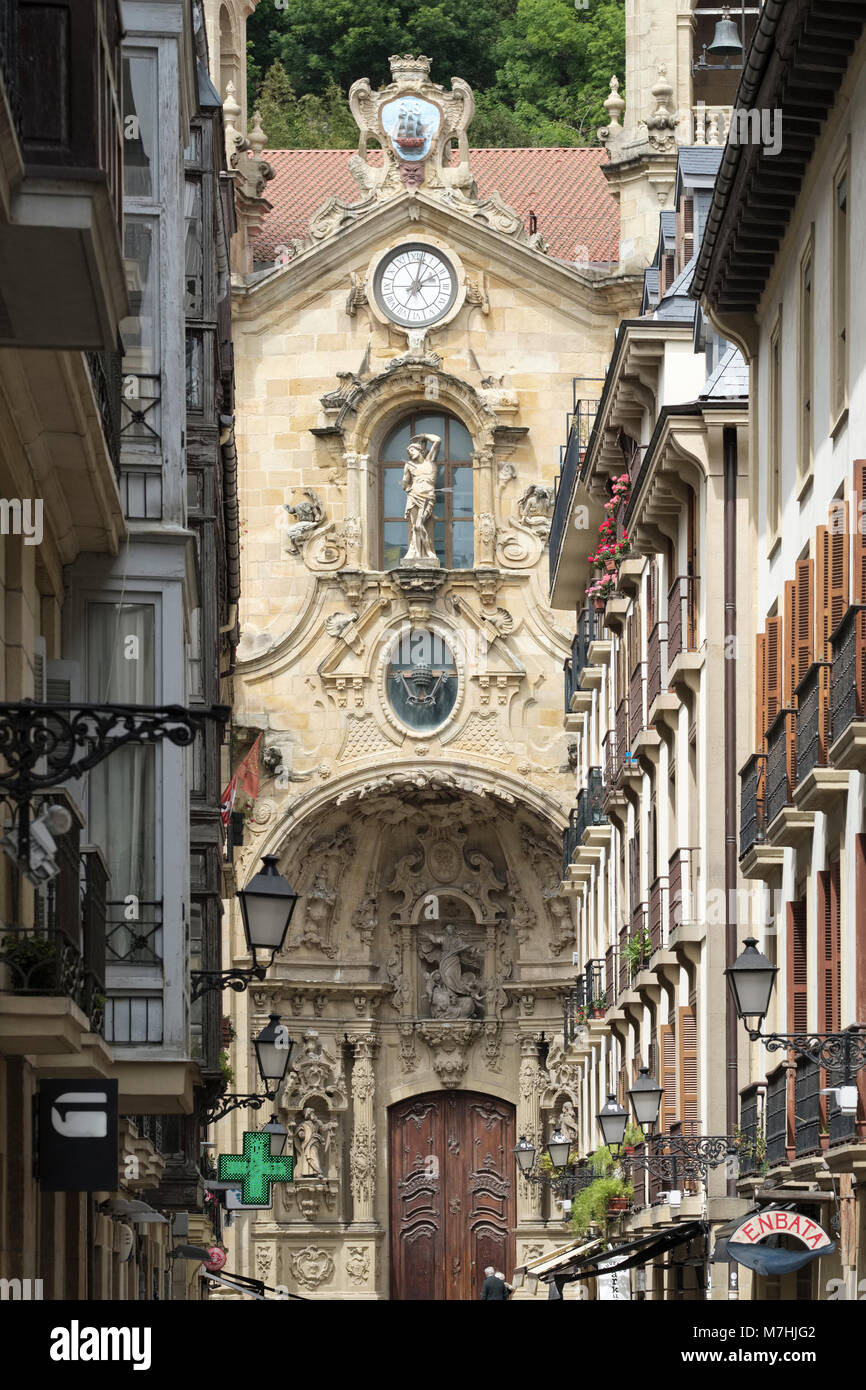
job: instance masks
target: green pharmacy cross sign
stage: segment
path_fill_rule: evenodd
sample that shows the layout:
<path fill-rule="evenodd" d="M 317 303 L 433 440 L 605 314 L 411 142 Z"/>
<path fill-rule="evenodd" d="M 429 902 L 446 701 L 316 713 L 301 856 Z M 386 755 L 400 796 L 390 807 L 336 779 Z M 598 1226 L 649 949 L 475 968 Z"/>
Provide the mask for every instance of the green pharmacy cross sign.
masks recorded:
<path fill-rule="evenodd" d="M 218 1178 L 220 1182 L 241 1181 L 241 1205 L 271 1205 L 271 1182 L 292 1182 L 294 1161 L 292 1157 L 270 1156 L 270 1135 L 260 1131 L 248 1131 L 243 1134 L 243 1154 L 220 1155 L 218 1162 Z"/>

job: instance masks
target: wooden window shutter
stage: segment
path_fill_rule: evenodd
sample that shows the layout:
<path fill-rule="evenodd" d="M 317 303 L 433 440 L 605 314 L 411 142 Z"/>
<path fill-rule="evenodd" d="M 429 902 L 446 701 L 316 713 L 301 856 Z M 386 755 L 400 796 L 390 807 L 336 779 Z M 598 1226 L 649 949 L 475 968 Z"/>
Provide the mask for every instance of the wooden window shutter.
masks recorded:
<path fill-rule="evenodd" d="M 783 620 L 780 616 L 767 619 L 766 632 L 766 653 L 765 672 L 766 706 L 764 735 L 772 724 L 782 708 L 783 696 L 783 660 L 784 656 L 783 637 Z"/>
<path fill-rule="evenodd" d="M 766 633 L 759 633 L 756 638 L 755 681 L 756 703 L 756 716 L 755 749 L 759 752 L 762 748 L 767 721 L 766 714 Z"/>
<path fill-rule="evenodd" d="M 866 459 L 859 459 L 854 462 L 854 475 L 856 492 L 855 507 L 856 514 L 853 522 L 854 538 L 854 602 L 866 605 L 866 535 L 863 530 L 866 526 Z"/>
<path fill-rule="evenodd" d="M 834 859 L 829 870 L 818 873 L 819 983 L 818 1012 L 818 1027 L 820 1031 L 838 1031 L 840 1026 L 841 981 L 840 922 L 840 861 Z"/>
<path fill-rule="evenodd" d="M 698 1073 L 697 1022 L 695 1008 L 679 1008 L 677 1030 L 679 1045 L 680 1118 L 683 1124 L 695 1123 L 699 1120 L 698 1099 Z"/>
<path fill-rule="evenodd" d="M 848 608 L 849 596 L 849 548 L 848 507 L 847 502 L 836 502 L 833 509 L 836 514 L 829 536 L 829 623 L 827 660 L 830 656 L 829 638 L 842 620 Z"/>
<path fill-rule="evenodd" d="M 794 581 L 786 581 L 784 585 L 784 702 L 786 706 L 794 706 L 794 692 L 797 682 L 796 672 L 797 668 L 796 619 L 796 585 Z"/>
<path fill-rule="evenodd" d="M 788 968 L 787 990 L 788 994 L 788 1027 L 791 1032 L 798 1033 L 806 1032 L 808 1025 L 808 965 L 807 942 L 807 915 L 805 898 L 788 904 L 787 956 Z"/>
<path fill-rule="evenodd" d="M 831 655 L 830 642 L 830 554 L 829 531 L 828 527 L 819 527 L 817 531 L 816 630 L 817 658 L 823 660 L 829 660 Z"/>
<path fill-rule="evenodd" d="M 662 1128 L 667 1133 L 678 1118 L 677 1062 L 676 1032 L 674 1026 L 670 1024 L 660 1026 L 661 1076 L 661 1083 L 664 1089 L 662 1100 Z"/>
<path fill-rule="evenodd" d="M 795 624 L 794 640 L 795 654 L 795 687 L 805 676 L 812 663 L 814 646 L 813 607 L 814 563 L 808 558 L 797 562 L 796 571 L 795 606 L 794 620 Z"/>

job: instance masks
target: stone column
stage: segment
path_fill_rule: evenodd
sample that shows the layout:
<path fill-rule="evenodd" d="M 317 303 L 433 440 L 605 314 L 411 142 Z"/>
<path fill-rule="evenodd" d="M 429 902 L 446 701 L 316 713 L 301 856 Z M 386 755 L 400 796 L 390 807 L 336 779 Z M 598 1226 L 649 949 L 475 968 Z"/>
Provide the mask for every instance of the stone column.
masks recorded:
<path fill-rule="evenodd" d="M 539 1049 L 542 1034 L 522 1034 L 519 1038 L 521 1054 L 519 1077 L 519 1097 L 517 1111 L 517 1139 L 524 1135 L 535 1147 L 539 1158 L 545 1137 L 540 1116 L 540 1097 L 544 1084 L 544 1074 L 539 1062 Z M 539 1184 L 530 1183 L 518 1175 L 516 1179 L 517 1185 L 517 1223 L 542 1221 L 543 1186 Z"/>
<path fill-rule="evenodd" d="M 344 461 L 346 468 L 346 488 L 344 529 L 346 540 L 346 566 L 350 569 L 360 569 L 366 566 L 368 548 L 366 533 L 366 508 L 362 516 L 362 483 L 366 480 L 367 474 L 368 456 L 348 450 L 344 455 Z"/>
<path fill-rule="evenodd" d="M 352 1090 L 352 1134 L 350 1150 L 350 1178 L 353 1203 L 353 1225 L 361 1224 L 370 1225 L 375 1221 L 375 1197 L 377 1150 L 374 1105 L 375 1082 L 374 1059 L 379 1046 L 378 1039 L 373 1033 L 351 1033 L 347 1039 L 353 1049 Z"/>
<path fill-rule="evenodd" d="M 494 472 L 494 461 L 492 449 L 483 449 L 474 455 L 473 460 L 478 476 L 478 499 L 476 525 L 477 550 L 475 556 L 475 567 L 492 567 L 495 563 L 496 535 Z"/>

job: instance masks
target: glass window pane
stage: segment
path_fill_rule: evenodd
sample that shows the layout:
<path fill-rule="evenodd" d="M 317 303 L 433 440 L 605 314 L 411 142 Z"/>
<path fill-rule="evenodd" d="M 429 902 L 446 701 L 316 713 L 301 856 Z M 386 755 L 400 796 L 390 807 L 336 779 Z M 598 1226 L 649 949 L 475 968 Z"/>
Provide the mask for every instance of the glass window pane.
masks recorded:
<path fill-rule="evenodd" d="M 124 159 L 124 187 L 127 196 L 154 199 L 158 197 L 157 175 L 158 165 L 156 158 L 157 142 L 157 56 L 153 53 L 123 56 Z"/>
<path fill-rule="evenodd" d="M 446 567 L 446 560 L 445 539 L 446 529 L 445 522 L 437 520 L 434 525 L 434 547 L 438 558 L 442 567 Z"/>
<path fill-rule="evenodd" d="M 383 568 L 387 570 L 396 567 L 408 548 L 408 530 L 405 522 L 384 522 L 383 559 Z"/>
<path fill-rule="evenodd" d="M 444 449 L 445 431 L 445 417 L 438 413 L 418 415 L 414 422 L 413 434 L 430 434 L 438 436 L 443 442 L 440 452 L 441 455 Z"/>
<path fill-rule="evenodd" d="M 387 468 L 383 469 L 384 517 L 401 517 L 405 512 L 406 494 L 402 487 L 402 468 Z"/>
<path fill-rule="evenodd" d="M 445 518 L 446 500 L 447 497 L 444 465 L 438 465 L 436 473 L 436 481 L 435 483 L 436 493 L 434 505 L 434 517 L 440 518 Z"/>
<path fill-rule="evenodd" d="M 411 436 L 409 421 L 401 425 L 390 435 L 386 441 L 381 454 L 382 459 L 388 461 L 403 460 L 406 456 L 406 450 Z"/>
<path fill-rule="evenodd" d="M 473 470 L 470 466 L 452 469 L 452 511 L 455 516 L 473 516 Z"/>
<path fill-rule="evenodd" d="M 453 419 L 449 419 L 449 458 L 453 461 L 470 461 L 473 453 L 471 436 L 462 423 Z"/>
<path fill-rule="evenodd" d="M 186 337 L 186 402 L 187 410 L 192 411 L 202 410 L 202 378 L 203 340 L 201 334 L 188 333 Z"/>
<path fill-rule="evenodd" d="M 398 717 L 412 729 L 427 729 L 439 727 L 452 711 L 456 700 L 458 680 L 453 654 L 441 637 L 429 630 L 413 629 L 410 635 L 404 633 L 401 641 L 395 641 L 386 674 L 386 686 L 390 703 Z"/>
<path fill-rule="evenodd" d="M 185 223 L 186 231 L 185 254 L 185 317 L 201 318 L 202 314 L 202 270 L 203 266 L 202 227 L 202 191 L 200 179 L 188 177 L 185 184 Z"/>
<path fill-rule="evenodd" d="M 472 568 L 474 561 L 474 539 L 473 535 L 474 525 L 472 521 L 456 521 L 452 527 L 452 567 L 461 569 Z"/>
<path fill-rule="evenodd" d="M 158 223 L 152 218 L 126 217 L 124 237 L 124 254 L 127 283 L 132 313 L 119 324 L 124 348 L 124 371 L 156 374 L 159 370 L 158 334 L 159 330 L 158 311 L 159 284 L 158 279 Z"/>

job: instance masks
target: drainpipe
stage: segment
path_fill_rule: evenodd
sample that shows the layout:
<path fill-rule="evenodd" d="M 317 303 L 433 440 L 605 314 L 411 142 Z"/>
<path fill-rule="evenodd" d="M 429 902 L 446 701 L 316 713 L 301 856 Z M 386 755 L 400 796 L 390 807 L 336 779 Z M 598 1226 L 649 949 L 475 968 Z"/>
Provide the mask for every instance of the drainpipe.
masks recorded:
<path fill-rule="evenodd" d="M 736 513 L 738 453 L 736 427 L 726 426 L 723 433 L 724 513 L 724 687 L 725 885 L 725 949 L 726 965 L 733 964 L 737 953 L 737 768 L 736 745 L 737 717 L 736 688 Z M 726 989 L 725 1037 L 726 1079 L 726 1134 L 734 1135 L 738 1121 L 738 1021 L 732 993 Z M 732 1259 L 728 1264 L 728 1299 L 738 1299 L 737 1266 Z M 737 1197 L 736 1178 L 733 1172 L 728 1172 L 727 1196 Z"/>

